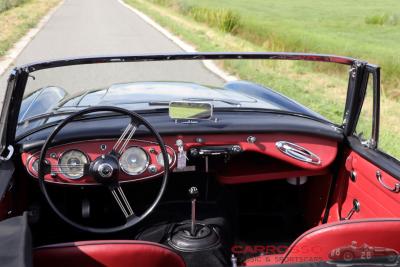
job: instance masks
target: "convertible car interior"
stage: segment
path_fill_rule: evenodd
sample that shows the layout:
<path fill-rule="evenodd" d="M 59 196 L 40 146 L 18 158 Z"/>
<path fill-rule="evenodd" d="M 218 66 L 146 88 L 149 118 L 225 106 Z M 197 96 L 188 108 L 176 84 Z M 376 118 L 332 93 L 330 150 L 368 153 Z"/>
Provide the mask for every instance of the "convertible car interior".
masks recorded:
<path fill-rule="evenodd" d="M 367 145 L 354 132 L 367 88 L 365 79 L 375 80 L 376 111 L 379 115 L 379 68 L 362 61 L 340 57 L 300 54 L 204 54 L 191 55 L 127 57 L 120 61 L 239 58 L 280 59 L 286 60 L 327 61 L 349 66 L 350 70 L 344 124 L 337 125 L 286 97 L 268 90 L 265 97 L 285 110 L 218 107 L 215 96 L 199 99 L 166 99 L 167 103 L 152 103 L 163 99 L 151 99 L 151 105 L 162 108 L 148 110 L 136 109 L 112 100 L 126 91 L 125 99 L 133 98 L 136 90 L 151 89 L 153 96 L 163 87 L 201 91 L 212 90 L 182 83 L 161 82 L 113 85 L 109 90 L 92 91 L 73 96 L 55 87 L 46 87 L 37 94 L 23 92 L 27 80 L 38 71 L 70 65 L 115 62 L 115 57 L 80 59 L 39 63 L 18 68 L 11 75 L 2 114 L 4 125 L 0 170 L 1 190 L 0 214 L 1 266 L 73 267 L 175 266 L 179 267 L 222 266 L 263 266 L 279 264 L 302 264 L 340 260 L 347 262 L 364 258 L 353 252 L 338 249 L 347 246 L 355 248 L 364 244 L 385 250 L 378 255 L 395 264 L 400 247 L 400 191 L 398 162 L 374 149 L 374 138 Z M 233 101 L 245 86 L 257 93 L 260 86 L 240 81 L 224 84 L 224 102 Z M 374 134 L 378 131 L 379 121 L 374 120 Z M 78 105 L 90 101 L 95 104 Z"/>

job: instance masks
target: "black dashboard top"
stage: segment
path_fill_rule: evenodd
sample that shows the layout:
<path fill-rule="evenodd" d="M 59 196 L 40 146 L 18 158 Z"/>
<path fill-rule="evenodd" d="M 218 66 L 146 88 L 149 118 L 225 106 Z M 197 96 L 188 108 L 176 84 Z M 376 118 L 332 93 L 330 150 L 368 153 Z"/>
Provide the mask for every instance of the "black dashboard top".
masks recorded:
<path fill-rule="evenodd" d="M 187 121 L 177 122 L 169 118 L 165 112 L 160 113 L 142 114 L 142 116 L 150 122 L 161 135 L 192 134 L 213 134 L 236 133 L 285 132 L 286 133 L 295 133 L 305 135 L 312 135 L 341 142 L 343 138 L 342 129 L 326 123 L 304 117 L 285 114 L 281 114 L 261 112 L 221 112 L 215 113 L 215 120 L 195 121 Z M 97 138 L 112 138 L 120 136 L 121 132 L 128 123 L 128 118 L 124 117 L 109 117 L 111 116 L 75 121 L 67 125 L 54 140 L 54 144 Z M 53 130 L 56 125 L 49 125 L 19 138 L 18 143 L 20 147 L 21 151 L 28 151 L 40 148 L 46 139 Z M 148 134 L 146 127 L 139 127 L 134 136 L 144 136 Z"/>

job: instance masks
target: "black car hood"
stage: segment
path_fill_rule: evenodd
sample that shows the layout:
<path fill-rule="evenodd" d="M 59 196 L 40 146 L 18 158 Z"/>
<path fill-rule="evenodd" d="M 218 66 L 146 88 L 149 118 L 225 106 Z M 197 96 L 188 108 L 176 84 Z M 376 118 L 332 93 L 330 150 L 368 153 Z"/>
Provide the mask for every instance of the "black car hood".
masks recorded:
<path fill-rule="evenodd" d="M 250 82 L 239 81 L 228 83 L 223 88 L 206 86 L 193 83 L 181 82 L 140 82 L 119 84 L 115 84 L 107 88 L 86 91 L 72 95 L 66 92 L 62 89 L 54 86 L 42 88 L 25 97 L 22 103 L 19 121 L 26 119 L 37 114 L 49 112 L 54 109 L 77 108 L 82 108 L 91 106 L 110 105 L 116 105 L 134 110 L 139 110 L 152 109 L 155 105 L 149 105 L 149 103 L 163 102 L 165 103 L 185 99 L 202 99 L 212 101 L 215 107 L 231 107 L 232 105 L 236 107 L 256 108 L 291 111 L 321 118 L 321 116 L 298 103 L 281 95 L 273 90 Z M 241 104 L 235 106 L 235 103 Z"/>
<path fill-rule="evenodd" d="M 321 115 L 267 87 L 244 81 L 236 81 L 225 84 L 223 87 L 213 87 L 185 82 L 142 82 L 115 84 L 107 88 L 86 91 L 70 95 L 62 89 L 54 86 L 42 88 L 25 97 L 22 103 L 19 118 L 19 126 L 17 129 L 17 135 L 28 130 L 35 128 L 43 124 L 61 119 L 67 115 L 54 114 L 48 117 L 41 117 L 40 114 L 48 113 L 52 114 L 53 111 L 62 112 L 66 111 L 70 112 L 92 106 L 116 106 L 136 111 L 142 111 L 168 107 L 169 102 L 180 100 L 195 100 L 212 102 L 214 108 L 234 108 L 261 109 L 283 111 L 298 113 L 324 120 L 325 120 Z M 39 119 L 34 118 L 38 115 Z"/>
<path fill-rule="evenodd" d="M 177 82 L 137 82 L 133 83 L 116 84 L 106 89 L 95 90 L 90 92 L 72 97 L 60 104 L 63 107 L 81 107 L 107 105 L 121 105 L 129 106 L 134 104 L 136 109 L 146 109 L 149 103 L 174 101 L 184 99 L 210 99 L 217 100 L 214 105 L 219 106 L 230 106 L 231 104 L 222 102 L 218 100 L 228 100 L 234 103 L 239 103 L 246 107 L 255 107 L 271 109 L 281 109 L 273 103 L 258 99 L 252 96 L 230 90 L 226 88 L 222 88 L 206 86 L 193 83 Z"/>

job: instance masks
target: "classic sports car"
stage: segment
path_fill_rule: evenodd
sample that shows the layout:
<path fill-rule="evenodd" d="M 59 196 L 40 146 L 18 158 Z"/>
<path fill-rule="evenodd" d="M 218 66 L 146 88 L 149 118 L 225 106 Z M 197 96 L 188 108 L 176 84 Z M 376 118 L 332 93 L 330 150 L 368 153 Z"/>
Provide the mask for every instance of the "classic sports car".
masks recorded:
<path fill-rule="evenodd" d="M 70 266 L 90 267 L 157 266 L 261 266 L 279 264 L 308 265 L 327 264 L 332 250 L 353 242 L 400 251 L 400 175 L 399 162 L 378 150 L 380 102 L 380 68 L 363 61 L 345 57 L 296 53 L 186 53 L 180 54 L 117 56 L 70 59 L 41 62 L 15 68 L 9 78 L 1 115 L 0 186 L 0 266 Z M 366 100 L 371 100 L 369 123 L 361 125 Z M 371 136 L 361 135 L 360 128 L 370 130 Z M 344 79 L 338 79 L 340 69 L 345 71 Z M 223 74 L 221 68 L 232 75 Z"/>
<path fill-rule="evenodd" d="M 364 264 L 372 261 L 378 263 L 392 265 L 397 263 L 399 253 L 393 249 L 389 249 L 382 247 L 372 247 L 367 244 L 357 245 L 357 242 L 352 242 L 352 244 L 348 246 L 337 248 L 331 251 L 330 256 L 331 260 L 338 262 L 345 262 L 351 265 L 358 264 Z M 381 263 L 381 259 L 383 260 Z"/>

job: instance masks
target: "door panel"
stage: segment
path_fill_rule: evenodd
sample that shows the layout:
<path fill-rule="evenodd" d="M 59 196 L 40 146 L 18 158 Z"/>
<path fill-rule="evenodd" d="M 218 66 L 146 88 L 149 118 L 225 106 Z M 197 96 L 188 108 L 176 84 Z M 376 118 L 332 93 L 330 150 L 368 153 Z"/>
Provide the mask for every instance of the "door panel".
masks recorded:
<path fill-rule="evenodd" d="M 347 133 L 344 152 L 345 157 L 337 177 L 336 190 L 329 220 L 357 219 L 376 218 L 387 218 L 400 217 L 400 191 L 400 169 L 400 163 L 395 159 L 390 157 L 378 150 L 379 143 L 380 99 L 380 68 L 377 66 L 368 65 L 364 74 L 362 85 L 353 100 L 354 106 L 353 115 L 354 121 L 350 124 L 357 127 L 352 127 Z M 381 175 L 382 180 L 378 179 L 377 172 Z M 355 210 L 355 203 L 360 205 Z M 393 191 L 396 187 L 397 184 L 399 190 Z"/>
<path fill-rule="evenodd" d="M 384 187 L 377 179 L 376 172 L 379 171 L 385 184 L 390 187 L 394 187 L 399 181 L 395 178 L 380 168 L 375 164 L 369 161 L 356 152 L 351 151 L 346 159 L 345 170 L 345 175 L 347 175 L 347 188 L 342 191 L 339 210 L 341 218 L 345 218 L 353 207 L 353 200 L 358 200 L 360 204 L 360 211 L 354 213 L 350 219 L 369 218 L 387 218 L 400 217 L 400 193 L 393 192 Z M 351 172 L 355 173 L 355 179 L 351 179 Z"/>

